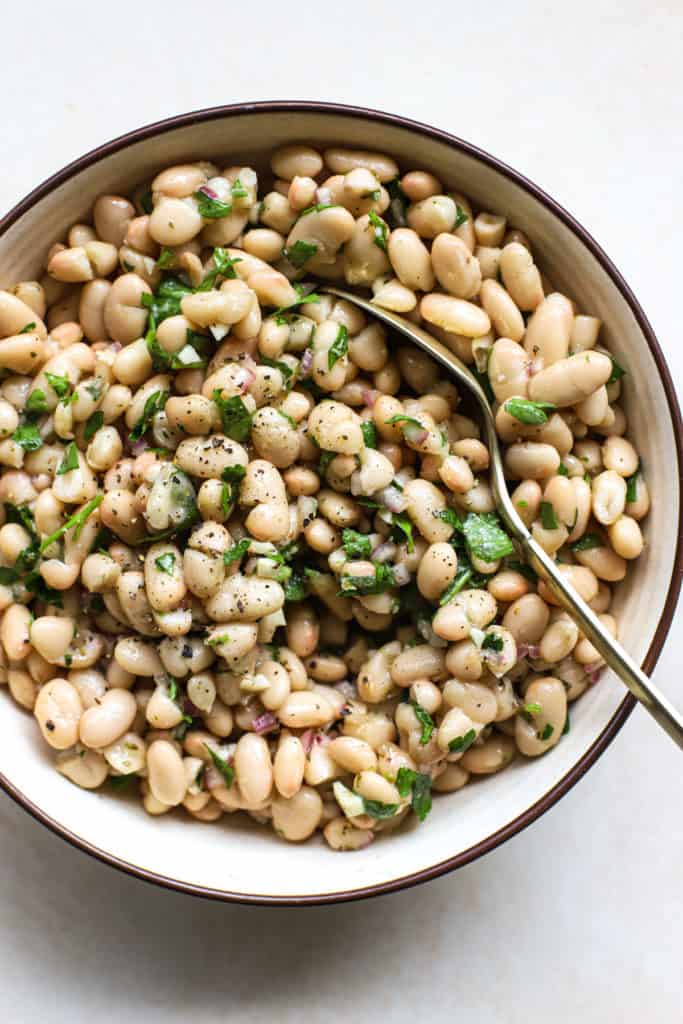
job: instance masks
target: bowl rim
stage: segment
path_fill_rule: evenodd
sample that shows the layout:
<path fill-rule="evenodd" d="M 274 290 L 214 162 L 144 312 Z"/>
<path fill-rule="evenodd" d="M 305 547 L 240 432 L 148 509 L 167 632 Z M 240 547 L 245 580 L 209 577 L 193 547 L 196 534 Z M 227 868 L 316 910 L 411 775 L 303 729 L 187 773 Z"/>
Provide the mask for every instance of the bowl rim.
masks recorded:
<path fill-rule="evenodd" d="M 18 202 L 0 221 L 0 237 L 38 201 L 78 173 L 126 147 L 186 126 L 250 114 L 307 113 L 368 120 L 404 129 L 445 144 L 485 164 L 527 192 L 576 235 L 602 267 L 627 303 L 650 349 L 663 385 L 674 430 L 679 497 L 676 551 L 663 612 L 641 668 L 651 674 L 660 654 L 673 618 L 683 579 L 683 421 L 671 375 L 656 335 L 636 297 L 615 265 L 588 231 L 570 213 L 530 179 L 486 151 L 442 129 L 400 115 L 353 105 L 307 100 L 276 100 L 237 103 L 199 109 L 156 121 L 123 134 L 85 153 L 43 181 Z M 124 860 L 73 833 L 26 797 L 7 777 L 0 773 L 0 787 L 32 817 L 79 850 L 131 876 L 177 892 L 228 903 L 271 906 L 311 906 L 346 902 L 394 892 L 437 878 L 483 856 L 517 834 L 557 803 L 583 776 L 613 740 L 637 704 L 635 697 L 627 693 L 607 725 L 582 757 L 550 790 L 519 816 L 469 848 L 430 867 L 382 882 L 349 890 L 308 895 L 268 895 L 231 892 L 173 879 Z"/>

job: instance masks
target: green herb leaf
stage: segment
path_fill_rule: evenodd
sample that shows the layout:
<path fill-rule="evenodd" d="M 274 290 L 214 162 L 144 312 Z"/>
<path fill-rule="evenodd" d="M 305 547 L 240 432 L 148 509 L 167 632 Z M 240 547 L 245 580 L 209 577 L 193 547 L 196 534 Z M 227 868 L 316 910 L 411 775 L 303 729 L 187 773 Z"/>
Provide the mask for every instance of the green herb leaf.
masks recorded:
<path fill-rule="evenodd" d="M 213 764 L 223 777 L 228 788 L 231 787 L 234 781 L 235 773 L 234 768 L 211 748 L 208 744 L 204 744 L 211 757 Z"/>
<path fill-rule="evenodd" d="M 30 322 L 25 325 L 17 334 L 21 335 L 28 333 L 36 329 L 36 321 Z"/>
<path fill-rule="evenodd" d="M 399 543 L 406 541 L 407 550 L 410 554 L 414 551 L 413 524 L 409 517 L 404 513 L 393 513 L 391 522 L 392 528 L 392 538 Z"/>
<path fill-rule="evenodd" d="M 163 270 L 169 268 L 175 262 L 176 256 L 175 252 L 171 249 L 167 247 L 162 247 L 160 254 L 156 262 L 156 267 Z"/>
<path fill-rule="evenodd" d="M 473 744 L 476 739 L 476 733 L 474 729 L 469 729 L 463 736 L 455 737 L 449 744 L 449 751 L 452 753 L 464 753 Z"/>
<path fill-rule="evenodd" d="M 241 443 L 248 438 L 251 430 L 252 416 L 240 396 L 233 396 L 224 400 L 220 389 L 215 389 L 212 397 L 220 412 L 223 434 Z"/>
<path fill-rule="evenodd" d="M 402 227 L 406 225 L 407 221 L 407 214 L 408 200 L 401 188 L 398 177 L 385 185 L 390 197 L 390 204 L 388 214 L 391 218 L 393 227 Z"/>
<path fill-rule="evenodd" d="M 18 427 L 11 436 L 14 441 L 26 452 L 36 451 L 42 446 L 43 442 L 37 426 L 33 423 L 29 423 L 25 422 Z"/>
<path fill-rule="evenodd" d="M 399 770 L 396 779 L 396 785 L 400 796 L 405 797 L 411 794 L 411 803 L 412 809 L 420 821 L 424 821 L 432 806 L 431 789 L 432 780 L 430 775 L 423 773 L 419 773 L 403 765 Z"/>
<path fill-rule="evenodd" d="M 78 539 L 85 523 L 88 518 L 102 502 L 104 499 L 104 494 L 98 494 L 80 510 L 73 515 L 61 526 L 52 534 L 40 542 L 40 552 L 41 554 L 46 550 L 57 540 L 70 529 L 74 529 L 74 540 Z"/>
<path fill-rule="evenodd" d="M 558 528 L 559 526 L 552 503 L 543 500 L 540 505 L 540 515 L 543 528 L 547 530 L 553 530 Z"/>
<path fill-rule="evenodd" d="M 417 702 L 411 702 L 415 714 L 422 727 L 420 742 L 421 745 L 426 745 L 429 741 L 435 729 L 435 724 L 431 715 Z"/>
<path fill-rule="evenodd" d="M 396 586 L 393 571 L 390 566 L 383 563 L 374 563 L 375 577 L 361 577 L 346 575 L 340 576 L 340 596 L 348 597 L 381 594 Z"/>
<path fill-rule="evenodd" d="M 547 411 L 553 411 L 556 407 L 554 404 L 546 402 L 537 402 L 521 398 L 512 398 L 507 400 L 504 404 L 505 411 L 520 422 L 527 425 L 536 425 L 545 423 L 548 419 Z"/>
<path fill-rule="evenodd" d="M 533 715 L 541 713 L 542 707 L 540 703 L 534 702 L 529 703 L 525 703 L 523 706 L 523 711 L 529 715 Z"/>
<path fill-rule="evenodd" d="M 373 241 L 376 246 L 386 253 L 387 249 L 388 226 L 378 215 L 375 211 L 371 210 L 368 214 L 369 222 L 373 228 Z"/>
<path fill-rule="evenodd" d="M 147 397 L 142 414 L 134 426 L 130 434 L 130 440 L 135 441 L 141 439 L 149 428 L 152 420 L 155 415 L 164 408 L 169 397 L 170 393 L 167 391 L 156 391 Z"/>
<path fill-rule="evenodd" d="M 567 735 L 570 731 L 570 718 L 569 711 L 567 711 L 564 727 L 561 735 Z"/>
<path fill-rule="evenodd" d="M 224 202 L 219 199 L 214 198 L 199 190 L 193 193 L 193 198 L 196 200 L 199 214 L 205 219 L 213 220 L 222 218 L 230 214 L 232 210 L 232 205 Z"/>
<path fill-rule="evenodd" d="M 495 513 L 469 513 L 462 524 L 463 531 L 470 553 L 484 562 L 492 562 L 512 554 L 514 549 L 511 539 L 505 532 L 500 525 L 498 517 Z"/>
<path fill-rule="evenodd" d="M 134 779 L 138 778 L 137 773 L 133 772 L 117 776 L 109 776 L 108 781 L 111 786 L 116 790 L 124 790 L 132 783 Z"/>
<path fill-rule="evenodd" d="M 63 475 L 79 467 L 78 449 L 75 442 L 71 442 L 67 447 L 59 466 L 56 471 L 56 475 Z"/>
<path fill-rule="evenodd" d="M 228 565 L 235 561 L 240 560 L 249 550 L 251 542 L 250 538 L 243 538 L 235 545 L 223 553 L 223 558 L 224 564 Z"/>
<path fill-rule="evenodd" d="M 423 424 L 413 417 L 401 414 L 398 414 L 385 421 L 388 425 L 400 424 L 404 423 L 408 425 L 416 427 L 420 429 L 426 429 Z"/>
<path fill-rule="evenodd" d="M 239 483 L 244 478 L 246 471 L 245 467 L 241 465 L 227 466 L 223 471 L 222 476 L 221 509 L 225 518 L 229 518 L 239 493 Z"/>
<path fill-rule="evenodd" d="M 453 229 L 454 232 L 456 230 L 466 222 L 469 218 L 467 214 L 461 206 L 456 201 L 456 217 Z"/>
<path fill-rule="evenodd" d="M 519 561 L 513 560 L 509 560 L 507 563 L 507 568 L 519 573 L 531 582 L 536 583 L 538 579 L 536 572 L 529 566 Z"/>
<path fill-rule="evenodd" d="M 277 370 L 282 374 L 287 390 L 290 390 L 293 383 L 294 372 L 291 366 L 282 361 L 275 360 L 259 355 L 259 360 L 260 364 Z"/>
<path fill-rule="evenodd" d="M 632 476 L 627 479 L 626 504 L 634 503 L 637 499 L 638 493 L 638 487 L 637 482 L 641 471 L 639 466 Z"/>
<path fill-rule="evenodd" d="M 166 552 L 155 559 L 155 565 L 160 571 L 172 576 L 176 562 L 175 555 L 171 552 Z"/>
<path fill-rule="evenodd" d="M 282 251 L 284 256 L 295 268 L 302 268 L 310 258 L 311 258 L 318 252 L 318 245 L 301 240 L 297 240 L 290 248 L 286 248 Z"/>
<path fill-rule="evenodd" d="M 321 476 L 325 474 L 330 464 L 336 457 L 337 453 L 328 451 L 322 451 L 320 457 L 318 465 L 318 472 Z"/>
<path fill-rule="evenodd" d="M 482 642 L 481 647 L 482 650 L 492 650 L 495 652 L 500 653 L 503 649 L 503 638 L 493 633 L 487 633 Z"/>
<path fill-rule="evenodd" d="M 231 195 L 233 199 L 241 198 L 245 198 L 249 195 L 248 191 L 242 184 L 239 178 L 236 178 L 234 182 L 231 187 Z"/>
<path fill-rule="evenodd" d="M 319 203 L 304 209 L 299 215 L 299 219 L 312 213 L 321 211 L 330 208 L 337 204 L 327 203 Z"/>
<path fill-rule="evenodd" d="M 619 365 L 615 358 L 610 354 L 609 354 L 612 364 L 612 371 L 607 383 L 608 385 L 614 383 L 626 374 L 627 371 Z"/>
<path fill-rule="evenodd" d="M 144 192 L 143 192 L 139 199 L 140 206 L 144 213 L 148 215 L 153 212 L 153 197 L 151 189 L 148 189 Z"/>
<path fill-rule="evenodd" d="M 348 331 L 345 325 L 341 324 L 336 337 L 328 352 L 328 370 L 331 371 L 338 361 L 340 359 L 348 353 Z"/>
<path fill-rule="evenodd" d="M 150 320 L 149 327 L 155 330 L 162 321 L 181 312 L 181 302 L 184 296 L 193 293 L 193 289 L 177 277 L 168 274 L 159 286 L 155 294 L 143 293 L 140 298 L 140 305 L 150 311 Z"/>
<path fill-rule="evenodd" d="M 561 462 L 556 473 L 561 476 L 567 477 L 569 476 L 569 472 L 566 466 Z"/>
<path fill-rule="evenodd" d="M 288 323 L 287 316 L 293 310 L 304 304 L 317 303 L 320 301 L 320 296 L 314 292 L 304 294 L 302 286 L 297 282 L 293 285 L 298 296 L 297 301 L 287 306 L 277 308 L 273 314 L 277 322 Z"/>
<path fill-rule="evenodd" d="M 363 437 L 365 446 L 368 448 L 377 449 L 377 430 L 373 421 L 369 420 L 364 420 L 361 424 L 361 430 Z"/>
<path fill-rule="evenodd" d="M 179 687 L 177 679 L 171 676 L 168 676 L 168 696 L 173 702 L 177 702 L 178 695 L 179 691 Z"/>
<path fill-rule="evenodd" d="M 585 535 L 571 545 L 571 550 L 575 552 L 585 551 L 604 547 L 605 545 L 603 540 L 597 534 L 585 534 Z"/>
<path fill-rule="evenodd" d="M 544 742 L 550 739 L 554 732 L 554 727 L 549 723 L 547 723 L 542 731 L 538 735 L 539 739 Z"/>
<path fill-rule="evenodd" d="M 369 537 L 349 528 L 345 528 L 342 533 L 342 543 L 345 551 L 349 558 L 358 559 L 369 558 L 372 552 L 372 543 Z"/>
<path fill-rule="evenodd" d="M 205 292 L 211 290 L 217 278 L 220 276 L 226 279 L 235 279 L 237 274 L 234 268 L 235 264 L 243 260 L 238 257 L 231 257 L 226 249 L 222 247 L 215 247 L 212 255 L 214 266 L 207 274 L 201 283 L 194 291 Z"/>
<path fill-rule="evenodd" d="M 439 601 L 439 606 L 442 607 L 451 601 L 461 590 L 465 588 L 472 578 L 472 569 L 468 567 L 459 569 L 454 579 L 444 592 Z"/>
<path fill-rule="evenodd" d="M 85 424 L 84 431 L 84 440 L 89 441 L 93 436 L 104 424 L 104 415 L 102 411 L 96 410 L 88 419 Z"/>
<path fill-rule="evenodd" d="M 393 817 L 399 811 L 399 804 L 387 804 L 363 798 L 364 809 L 366 814 L 371 817 L 379 820 Z"/>
<path fill-rule="evenodd" d="M 40 415 L 48 412 L 46 397 L 43 389 L 35 389 L 30 393 L 23 411 L 28 415 Z"/>
<path fill-rule="evenodd" d="M 438 515 L 440 519 L 452 526 L 455 531 L 463 531 L 463 523 L 456 511 L 450 507 L 439 511 Z"/>
<path fill-rule="evenodd" d="M 49 372 L 45 372 L 45 376 L 51 388 L 59 398 L 63 398 L 67 396 L 71 389 L 70 381 L 67 375 L 56 375 Z"/>
<path fill-rule="evenodd" d="M 306 589 L 304 577 L 297 572 L 293 572 L 289 579 L 284 584 L 285 601 L 290 602 L 297 602 L 305 599 L 306 595 Z"/>

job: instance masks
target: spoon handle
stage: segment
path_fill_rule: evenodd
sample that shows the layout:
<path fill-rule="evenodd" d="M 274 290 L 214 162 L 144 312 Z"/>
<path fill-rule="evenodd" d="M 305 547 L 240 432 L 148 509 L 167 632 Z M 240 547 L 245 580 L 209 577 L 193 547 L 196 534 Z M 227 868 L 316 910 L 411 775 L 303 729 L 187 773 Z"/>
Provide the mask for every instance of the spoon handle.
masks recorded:
<path fill-rule="evenodd" d="M 321 291 L 338 296 L 363 309 L 370 315 L 392 326 L 433 357 L 470 389 L 482 411 L 485 436 L 491 459 L 491 484 L 498 512 L 507 528 L 523 547 L 530 565 L 545 582 L 560 604 L 571 616 L 608 665 L 671 738 L 683 749 L 683 716 L 651 682 L 647 676 L 606 629 L 597 616 L 565 580 L 554 561 L 534 539 L 515 508 L 508 492 L 493 412 L 481 384 L 467 366 L 443 344 L 422 328 L 398 314 L 385 310 L 350 292 L 327 285 Z"/>
<path fill-rule="evenodd" d="M 555 563 L 539 544 L 530 536 L 522 541 L 528 562 L 543 580 L 561 605 L 570 615 L 607 664 L 673 740 L 683 749 L 683 717 L 658 688 L 653 685 L 648 677 L 609 632 L 601 621 L 558 571 Z"/>

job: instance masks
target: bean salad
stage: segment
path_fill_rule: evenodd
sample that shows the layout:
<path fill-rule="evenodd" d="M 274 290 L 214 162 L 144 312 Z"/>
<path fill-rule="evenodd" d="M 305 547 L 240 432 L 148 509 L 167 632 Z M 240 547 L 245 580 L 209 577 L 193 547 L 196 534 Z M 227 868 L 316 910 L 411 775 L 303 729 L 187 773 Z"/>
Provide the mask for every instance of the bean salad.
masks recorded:
<path fill-rule="evenodd" d="M 176 808 L 207 824 L 240 811 L 295 843 L 320 832 L 333 850 L 356 851 L 407 821 L 424 822 L 437 795 L 455 792 L 479 777 L 549 752 L 570 728 L 569 705 L 600 678 L 602 658 L 524 561 L 497 516 L 488 477 L 489 457 L 471 402 L 428 356 L 320 287 L 336 281 L 421 324 L 472 367 L 491 396 L 514 504 L 536 539 L 616 637 L 611 592 L 644 547 L 640 524 L 650 508 L 648 490 L 620 403 L 624 369 L 600 341 L 601 321 L 554 287 L 537 265 L 530 241 L 501 214 L 482 210 L 424 169 L 403 171 L 389 154 L 296 144 L 273 151 L 269 169 L 198 162 L 168 167 L 128 195 L 100 195 L 86 218 L 47 252 L 44 276 L 0 291 L 0 682 L 35 719 L 60 773 L 79 787 L 138 793 L 146 813 L 160 816 Z"/>

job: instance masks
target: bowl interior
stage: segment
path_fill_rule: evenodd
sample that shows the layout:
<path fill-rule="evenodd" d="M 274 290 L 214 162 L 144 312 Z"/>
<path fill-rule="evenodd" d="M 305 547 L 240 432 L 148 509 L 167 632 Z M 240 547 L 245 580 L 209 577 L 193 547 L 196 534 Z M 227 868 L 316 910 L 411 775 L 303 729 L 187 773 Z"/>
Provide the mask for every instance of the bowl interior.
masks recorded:
<path fill-rule="evenodd" d="M 110 145 L 28 206 L 18 218 L 11 218 L 0 238 L 0 284 L 5 287 L 39 272 L 48 249 L 74 220 L 87 219 L 92 202 L 102 192 L 124 192 L 169 164 L 196 158 L 215 157 L 220 164 L 251 163 L 266 172 L 269 151 L 280 143 L 296 140 L 387 150 L 406 168 L 429 168 L 449 187 L 466 193 L 477 206 L 503 214 L 528 235 L 545 273 L 585 311 L 604 319 L 604 339 L 628 374 L 622 381 L 630 434 L 640 453 L 654 504 L 645 525 L 646 548 L 615 599 L 623 643 L 642 662 L 652 644 L 655 658 L 668 625 L 667 599 L 677 556 L 680 481 L 671 400 L 632 306 L 596 253 L 542 198 L 474 151 L 451 144 L 445 137 L 388 119 L 337 110 L 276 108 L 207 114 L 142 136 L 123 146 Z M 55 772 L 32 717 L 17 707 L 5 691 L 0 696 L 6 726 L 0 752 L 0 781 L 40 816 L 112 860 L 173 883 L 248 899 L 312 900 L 397 884 L 401 879 L 429 873 L 456 857 L 462 862 L 492 844 L 546 806 L 590 763 L 590 755 L 625 699 L 623 686 L 609 673 L 571 709 L 571 732 L 549 755 L 534 762 L 518 762 L 498 776 L 470 784 L 460 793 L 437 799 L 426 825 L 409 828 L 352 856 L 337 856 L 319 840 L 288 851 L 272 833 L 238 816 L 226 816 L 220 824 L 209 827 L 174 814 L 152 821 L 135 801 L 109 792 L 91 793 L 78 789 Z"/>

